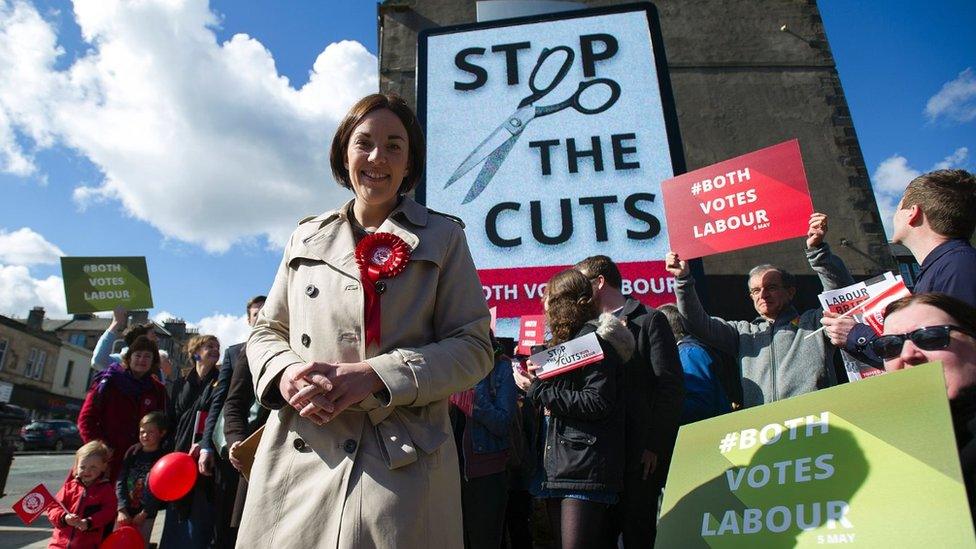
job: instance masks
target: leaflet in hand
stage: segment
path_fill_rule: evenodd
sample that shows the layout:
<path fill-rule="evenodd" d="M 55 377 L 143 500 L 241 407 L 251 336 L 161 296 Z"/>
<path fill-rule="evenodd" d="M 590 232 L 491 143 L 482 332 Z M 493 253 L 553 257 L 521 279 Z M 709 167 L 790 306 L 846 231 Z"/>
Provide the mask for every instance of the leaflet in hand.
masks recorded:
<path fill-rule="evenodd" d="M 863 322 L 863 310 L 855 310 L 852 314 L 851 312 L 864 302 L 892 284 L 896 282 L 896 277 L 887 271 L 884 275 L 839 289 L 826 291 L 818 295 L 824 310 L 839 314 L 848 314 L 858 322 Z"/>
<path fill-rule="evenodd" d="M 591 332 L 585 335 L 563 343 L 531 356 L 530 359 L 539 369 L 535 372 L 540 379 L 546 379 L 602 360 L 604 356 L 596 334 Z"/>

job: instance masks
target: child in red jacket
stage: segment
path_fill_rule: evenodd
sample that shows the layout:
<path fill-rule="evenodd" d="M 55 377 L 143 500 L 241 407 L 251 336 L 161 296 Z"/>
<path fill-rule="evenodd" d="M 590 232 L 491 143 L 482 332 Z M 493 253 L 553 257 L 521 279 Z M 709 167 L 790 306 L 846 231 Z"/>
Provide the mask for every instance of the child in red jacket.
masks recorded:
<path fill-rule="evenodd" d="M 105 444 L 96 440 L 83 445 L 76 453 L 75 465 L 70 475 L 56 497 L 65 507 L 53 506 L 48 512 L 48 517 L 55 529 L 47 549 L 80 549 L 97 548 L 104 537 L 104 531 L 116 516 L 117 502 L 114 485 L 110 481 L 107 474 L 111 452 Z"/>

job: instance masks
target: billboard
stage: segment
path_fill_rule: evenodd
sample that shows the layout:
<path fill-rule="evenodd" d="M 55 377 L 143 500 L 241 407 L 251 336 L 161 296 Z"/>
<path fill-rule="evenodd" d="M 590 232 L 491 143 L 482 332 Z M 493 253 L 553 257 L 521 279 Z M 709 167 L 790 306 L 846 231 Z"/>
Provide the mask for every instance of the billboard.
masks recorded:
<path fill-rule="evenodd" d="M 432 29 L 420 33 L 418 59 L 418 112 L 427 134 L 428 153 L 425 180 L 417 189 L 418 200 L 433 209 L 459 216 L 467 225 L 466 235 L 490 306 L 497 307 L 499 319 L 541 312 L 540 296 L 546 280 L 554 273 L 586 257 L 599 254 L 610 256 L 622 267 L 625 291 L 650 305 L 673 300 L 673 284 L 663 267 L 668 241 L 660 183 L 685 170 L 656 11 L 647 3 Z"/>

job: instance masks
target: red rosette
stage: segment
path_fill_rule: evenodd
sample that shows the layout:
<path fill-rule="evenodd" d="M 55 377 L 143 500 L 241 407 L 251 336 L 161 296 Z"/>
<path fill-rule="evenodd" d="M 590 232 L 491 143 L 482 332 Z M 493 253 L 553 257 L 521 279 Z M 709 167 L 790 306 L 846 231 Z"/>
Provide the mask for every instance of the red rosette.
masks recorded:
<path fill-rule="evenodd" d="M 360 241 L 355 250 L 355 258 L 360 270 L 364 295 L 364 327 L 366 344 L 380 343 L 381 312 L 380 307 L 380 294 L 383 290 L 377 290 L 377 282 L 381 279 L 394 277 L 400 274 L 406 267 L 411 255 L 411 249 L 402 239 L 390 233 L 374 233 L 366 236 Z"/>
<path fill-rule="evenodd" d="M 393 278 L 402 272 L 406 267 L 411 255 L 411 249 L 402 239 L 390 233 L 372 233 L 363 238 L 356 247 L 355 254 L 356 261 L 362 273 L 368 275 L 369 280 L 374 282 L 383 278 Z"/>

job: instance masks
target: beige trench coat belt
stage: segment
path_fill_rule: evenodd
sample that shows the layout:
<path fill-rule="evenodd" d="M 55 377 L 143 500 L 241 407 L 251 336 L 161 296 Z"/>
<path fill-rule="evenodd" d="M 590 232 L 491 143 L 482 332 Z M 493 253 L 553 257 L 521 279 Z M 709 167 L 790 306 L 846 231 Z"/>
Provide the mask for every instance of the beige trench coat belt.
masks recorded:
<path fill-rule="evenodd" d="M 378 438 L 385 462 L 390 470 L 406 466 L 418 460 L 417 448 L 429 455 L 438 449 L 450 436 L 433 423 L 425 412 L 427 407 L 383 407 L 376 398 L 371 395 L 357 406 L 351 408 L 366 412 Z"/>

